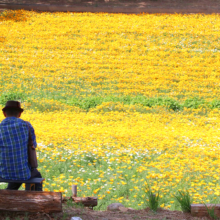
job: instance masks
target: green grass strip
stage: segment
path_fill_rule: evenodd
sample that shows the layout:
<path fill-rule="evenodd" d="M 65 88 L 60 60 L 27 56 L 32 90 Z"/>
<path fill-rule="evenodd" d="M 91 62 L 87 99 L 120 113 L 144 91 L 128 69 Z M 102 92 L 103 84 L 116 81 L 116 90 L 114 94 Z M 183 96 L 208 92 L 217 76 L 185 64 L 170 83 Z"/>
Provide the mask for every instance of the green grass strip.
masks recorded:
<path fill-rule="evenodd" d="M 107 102 L 111 102 L 115 103 L 119 102 L 125 105 L 141 105 L 147 107 L 155 107 L 160 106 L 164 107 L 169 110 L 180 111 L 186 108 L 194 109 L 203 108 L 211 109 L 220 108 L 220 100 L 216 99 L 211 101 L 207 101 L 203 98 L 195 97 L 189 98 L 182 102 L 173 98 L 167 97 L 154 97 L 150 98 L 142 95 L 132 96 L 126 95 L 128 96 L 107 96 L 106 97 L 94 96 L 82 98 L 83 97 L 70 97 L 67 99 L 58 99 L 55 101 L 62 103 L 72 106 L 76 106 L 84 110 L 88 111 L 93 108 Z M 1 94 L 0 99 L 0 105 L 4 106 L 8 100 L 17 100 L 23 102 L 32 102 L 31 100 L 35 97 L 29 97 L 23 93 L 15 92 L 6 92 Z"/>

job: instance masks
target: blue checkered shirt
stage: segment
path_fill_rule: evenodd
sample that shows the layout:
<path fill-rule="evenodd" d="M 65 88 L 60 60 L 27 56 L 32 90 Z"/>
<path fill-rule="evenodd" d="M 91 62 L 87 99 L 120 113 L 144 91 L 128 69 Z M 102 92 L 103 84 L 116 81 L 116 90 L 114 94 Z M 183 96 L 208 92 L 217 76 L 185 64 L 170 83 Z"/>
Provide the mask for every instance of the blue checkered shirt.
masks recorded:
<path fill-rule="evenodd" d="M 28 180 L 31 176 L 30 166 L 28 162 L 28 151 L 27 151 L 29 131 L 27 123 L 28 123 L 31 131 L 32 140 L 35 147 L 37 146 L 35 133 L 33 128 L 31 124 L 19 118 L 13 117 L 6 117 L 0 124 L 0 177 L 5 179 L 18 180 Z"/>

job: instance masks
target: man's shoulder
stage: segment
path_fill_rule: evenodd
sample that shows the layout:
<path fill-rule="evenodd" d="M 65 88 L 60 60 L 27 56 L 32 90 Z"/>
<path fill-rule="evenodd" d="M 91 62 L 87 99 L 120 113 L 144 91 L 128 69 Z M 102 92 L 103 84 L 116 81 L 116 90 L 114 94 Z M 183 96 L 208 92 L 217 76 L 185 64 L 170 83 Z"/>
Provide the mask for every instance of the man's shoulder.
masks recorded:
<path fill-rule="evenodd" d="M 14 117 L 8 117 L 4 119 L 0 124 L 2 126 L 12 125 L 13 123 L 13 125 L 17 124 L 22 126 L 27 125 L 26 121 L 25 121 L 22 119 Z"/>

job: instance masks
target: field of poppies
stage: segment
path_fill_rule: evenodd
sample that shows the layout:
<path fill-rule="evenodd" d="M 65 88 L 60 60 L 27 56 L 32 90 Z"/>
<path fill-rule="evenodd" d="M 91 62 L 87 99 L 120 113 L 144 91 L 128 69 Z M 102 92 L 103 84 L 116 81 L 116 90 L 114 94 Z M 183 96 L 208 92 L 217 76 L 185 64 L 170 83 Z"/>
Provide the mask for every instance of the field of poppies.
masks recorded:
<path fill-rule="evenodd" d="M 71 196 L 71 184 L 78 184 L 78 196 L 98 196 L 98 210 L 105 209 L 108 204 L 119 201 L 126 206 L 137 209 L 146 208 L 146 188 L 149 183 L 154 192 L 160 192 L 160 206 L 173 210 L 180 209 L 179 205 L 173 196 L 180 190 L 188 190 L 194 203 L 220 203 L 220 121 L 219 116 L 220 101 L 219 97 L 220 83 L 220 49 L 219 44 L 220 16 L 216 14 L 209 15 L 197 14 L 186 15 L 150 14 L 128 15 L 124 14 L 86 13 L 43 13 L 20 11 L 5 11 L 0 14 L 0 102 L 1 108 L 7 100 L 15 99 L 21 101 L 24 109 L 22 119 L 30 121 L 35 129 L 38 145 L 39 168 L 45 179 L 44 191 L 62 191 L 63 195 Z M 6 184 L 1 184 L 0 188 L 4 188 Z M 5 118 L 0 114 L 0 120 Z"/>

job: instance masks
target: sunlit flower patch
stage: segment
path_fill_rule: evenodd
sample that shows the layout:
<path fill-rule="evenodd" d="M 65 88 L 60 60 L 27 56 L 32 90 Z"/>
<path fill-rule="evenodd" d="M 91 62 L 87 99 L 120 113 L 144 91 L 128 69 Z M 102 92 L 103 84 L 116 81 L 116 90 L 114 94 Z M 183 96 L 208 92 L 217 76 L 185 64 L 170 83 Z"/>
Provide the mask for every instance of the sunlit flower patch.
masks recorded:
<path fill-rule="evenodd" d="M 71 196 L 71 184 L 78 184 L 79 196 L 98 196 L 98 209 L 104 209 L 109 203 L 120 202 L 127 206 L 140 209 L 146 207 L 146 187 L 149 183 L 153 191 L 160 191 L 160 206 L 172 209 L 180 209 L 173 196 L 179 190 L 189 190 L 194 203 L 208 202 L 219 203 L 220 125 L 218 103 L 214 109 L 200 107 L 184 108 L 180 111 L 169 110 L 162 106 L 153 108 L 134 103 L 129 105 L 119 102 L 106 101 L 88 110 L 72 105 L 75 99 L 84 99 L 88 97 L 119 97 L 129 95 L 133 97 L 140 95 L 147 97 L 169 97 L 182 102 L 191 97 L 202 98 L 208 102 L 218 98 L 220 80 L 219 63 L 219 39 L 220 19 L 219 15 L 160 15 L 146 14 L 140 15 L 73 13 L 41 13 L 21 11 L 1 13 L 0 20 L 0 72 L 0 101 L 10 96 L 22 101 L 22 105 L 25 109 L 22 118 L 31 122 L 35 129 L 38 143 L 39 168 L 46 180 L 44 187 L 45 191 L 60 191 L 65 195 Z"/>
<path fill-rule="evenodd" d="M 9 18 L 12 13 L 0 19 L 0 44 L 1 70 L 5 73 L 1 76 L 0 91 L 26 91 L 30 98 L 39 100 L 43 98 L 67 101 L 73 96 L 78 97 L 116 95 L 136 95 L 141 94 L 148 97 L 167 96 L 182 100 L 192 96 L 204 97 L 208 100 L 218 97 L 220 80 L 219 73 L 219 40 L 220 16 L 215 14 L 211 15 L 194 14 L 190 15 L 161 15 L 147 14 L 139 15 L 76 13 L 40 13 L 21 11 L 16 11 L 17 17 L 26 16 L 26 21 L 18 21 Z"/>

